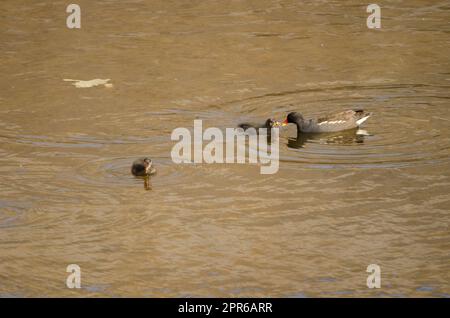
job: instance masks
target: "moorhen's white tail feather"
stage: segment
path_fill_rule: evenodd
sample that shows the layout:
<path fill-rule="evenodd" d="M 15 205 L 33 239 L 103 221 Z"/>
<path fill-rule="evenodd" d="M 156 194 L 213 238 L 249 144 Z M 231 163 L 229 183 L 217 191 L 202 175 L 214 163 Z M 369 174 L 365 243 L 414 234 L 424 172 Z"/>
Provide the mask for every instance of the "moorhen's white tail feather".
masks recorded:
<path fill-rule="evenodd" d="M 368 113 L 366 116 L 361 118 L 356 121 L 357 126 L 359 126 L 363 124 L 371 115 L 371 113 Z"/>

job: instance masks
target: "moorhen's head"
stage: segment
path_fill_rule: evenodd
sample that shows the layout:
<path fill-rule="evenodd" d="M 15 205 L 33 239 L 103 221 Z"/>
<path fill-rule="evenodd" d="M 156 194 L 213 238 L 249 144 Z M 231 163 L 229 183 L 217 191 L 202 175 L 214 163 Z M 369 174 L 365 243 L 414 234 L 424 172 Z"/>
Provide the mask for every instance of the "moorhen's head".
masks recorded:
<path fill-rule="evenodd" d="M 148 158 L 144 158 L 142 159 L 138 159 L 133 162 L 132 167 L 132 174 L 136 176 L 147 176 L 156 172 L 156 170 L 152 165 L 152 160 Z"/>
<path fill-rule="evenodd" d="M 303 117 L 300 113 L 296 112 L 293 112 L 289 113 L 285 120 L 282 122 L 282 126 L 285 126 L 289 124 L 290 123 L 298 123 L 302 121 L 303 121 Z"/>

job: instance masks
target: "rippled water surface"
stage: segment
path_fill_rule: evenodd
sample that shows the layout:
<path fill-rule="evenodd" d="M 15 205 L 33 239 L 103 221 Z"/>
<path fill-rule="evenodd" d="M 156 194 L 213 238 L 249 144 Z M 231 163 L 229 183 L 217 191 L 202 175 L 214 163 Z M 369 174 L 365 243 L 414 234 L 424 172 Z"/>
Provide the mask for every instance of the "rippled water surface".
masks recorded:
<path fill-rule="evenodd" d="M 366 26 L 366 3 L 355 1 L 117 1 L 78 1 L 82 11 L 82 29 L 72 31 L 66 27 L 66 1 L 1 1 L 0 9 L 0 296 L 273 296 L 304 297 L 403 296 L 450 297 L 449 167 L 450 141 L 450 50 L 449 1 L 385 1 L 382 6 L 382 29 L 370 31 Z M 193 119 L 202 119 L 204 127 L 233 127 L 245 120 L 283 119 L 289 111 L 299 111 L 308 118 L 354 108 L 363 108 L 374 113 L 364 126 L 365 134 L 346 133 L 321 136 L 296 136 L 295 127 L 283 127 L 280 132 L 280 169 L 275 175 L 261 175 L 258 164 L 174 164 L 170 158 L 172 129 L 179 127 L 193 128 Z M 151 156 L 158 171 L 146 191 L 143 180 L 130 176 L 130 162 L 139 157 Z M 69 290 L 65 285 L 67 264 L 77 263 L 82 269 L 82 290 Z M 368 289 L 366 267 L 373 263 L 382 267 L 382 289 Z M 77 88 L 63 79 L 96 79 L 111 79 L 112 87 Z"/>

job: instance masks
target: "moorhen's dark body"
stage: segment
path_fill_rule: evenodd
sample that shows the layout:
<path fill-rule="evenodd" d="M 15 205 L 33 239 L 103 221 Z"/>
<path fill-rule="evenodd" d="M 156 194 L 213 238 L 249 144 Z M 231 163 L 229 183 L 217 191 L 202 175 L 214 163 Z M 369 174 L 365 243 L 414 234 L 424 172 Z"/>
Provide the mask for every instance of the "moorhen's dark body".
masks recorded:
<path fill-rule="evenodd" d="M 281 125 L 285 126 L 289 123 L 296 124 L 298 133 L 325 133 L 343 131 L 357 128 L 371 116 L 371 113 L 368 113 L 363 110 L 348 110 L 342 112 L 316 119 L 305 119 L 300 113 L 294 112 L 289 113 L 286 119 Z"/>

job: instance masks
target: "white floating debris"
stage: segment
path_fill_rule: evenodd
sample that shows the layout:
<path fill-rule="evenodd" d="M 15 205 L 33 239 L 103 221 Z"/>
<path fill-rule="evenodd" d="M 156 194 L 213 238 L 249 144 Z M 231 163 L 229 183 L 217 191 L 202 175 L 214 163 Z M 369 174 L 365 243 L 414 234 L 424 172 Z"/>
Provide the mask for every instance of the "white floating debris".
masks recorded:
<path fill-rule="evenodd" d="M 356 133 L 357 135 L 366 136 L 371 136 L 367 131 L 362 129 L 358 129 Z"/>
<path fill-rule="evenodd" d="M 70 82 L 74 82 L 73 85 L 78 88 L 88 88 L 97 86 L 102 85 L 107 88 L 112 88 L 113 86 L 113 84 L 111 83 L 107 83 L 111 80 L 109 79 L 96 79 L 84 81 L 83 80 L 67 79 L 62 79 L 65 81 Z"/>

